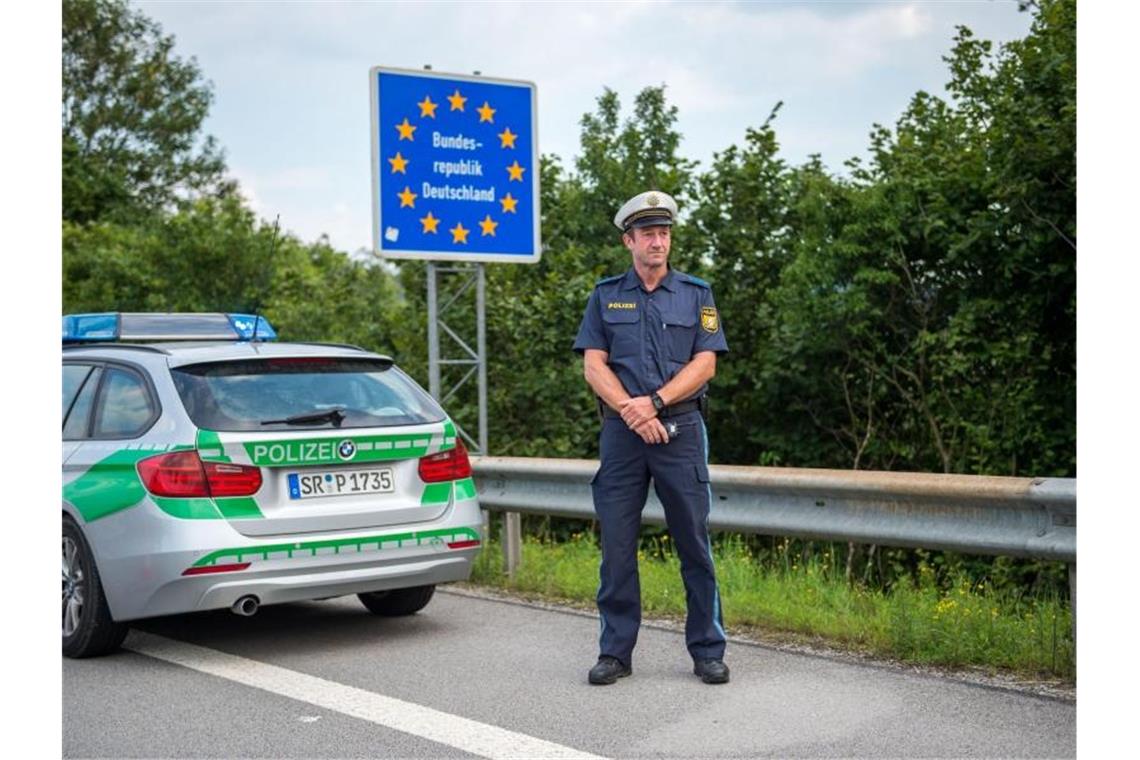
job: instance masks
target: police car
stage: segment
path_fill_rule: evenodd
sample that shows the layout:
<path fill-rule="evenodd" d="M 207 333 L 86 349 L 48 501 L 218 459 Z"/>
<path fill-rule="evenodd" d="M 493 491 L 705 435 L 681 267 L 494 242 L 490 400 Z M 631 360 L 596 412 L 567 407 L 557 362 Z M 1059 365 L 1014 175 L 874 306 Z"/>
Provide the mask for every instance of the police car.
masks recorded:
<path fill-rule="evenodd" d="M 412 614 L 427 605 L 437 584 L 467 579 L 481 540 L 481 517 L 467 453 L 451 420 L 428 394 L 386 357 L 351 346 L 273 342 L 277 335 L 263 317 L 235 314 L 73 314 L 63 318 L 62 638 L 66 657 L 88 657 L 115 650 L 125 637 L 129 620 L 226 607 L 241 615 L 253 615 L 260 605 L 356 594 L 370 612 L 388 616 Z"/>

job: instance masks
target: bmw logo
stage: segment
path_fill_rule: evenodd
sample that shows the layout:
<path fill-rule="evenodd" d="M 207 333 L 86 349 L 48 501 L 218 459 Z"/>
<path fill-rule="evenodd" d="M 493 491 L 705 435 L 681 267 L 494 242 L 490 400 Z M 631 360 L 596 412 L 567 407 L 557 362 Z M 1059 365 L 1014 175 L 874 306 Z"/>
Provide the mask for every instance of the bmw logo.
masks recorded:
<path fill-rule="evenodd" d="M 351 440 L 344 440 L 337 446 L 337 452 L 339 457 L 344 460 L 351 460 L 354 456 L 356 452 L 356 444 Z"/>

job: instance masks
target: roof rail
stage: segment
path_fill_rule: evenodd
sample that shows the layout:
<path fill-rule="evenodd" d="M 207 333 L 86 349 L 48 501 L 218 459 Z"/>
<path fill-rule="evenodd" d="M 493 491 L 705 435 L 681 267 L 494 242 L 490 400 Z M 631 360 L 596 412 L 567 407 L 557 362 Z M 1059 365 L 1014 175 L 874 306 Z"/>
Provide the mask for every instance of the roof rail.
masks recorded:
<path fill-rule="evenodd" d="M 62 347 L 64 351 L 94 348 L 106 349 L 106 348 L 143 351 L 168 355 L 170 355 L 169 351 L 163 348 L 153 345 L 148 344 L 105 342 L 81 342 L 79 343 L 65 343 Z"/>

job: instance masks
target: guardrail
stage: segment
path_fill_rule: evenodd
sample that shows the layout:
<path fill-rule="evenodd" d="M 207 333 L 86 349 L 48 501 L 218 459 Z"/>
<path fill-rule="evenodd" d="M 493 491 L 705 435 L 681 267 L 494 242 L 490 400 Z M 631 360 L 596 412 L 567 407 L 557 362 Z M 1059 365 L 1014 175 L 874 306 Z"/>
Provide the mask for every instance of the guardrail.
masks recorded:
<path fill-rule="evenodd" d="M 713 500 L 708 527 L 713 530 L 981 554 L 1036 558 L 1068 562 L 1074 621 L 1076 612 L 1076 479 L 1028 478 L 711 465 L 709 469 Z M 590 481 L 599 466 L 597 460 L 490 457 L 472 457 L 474 476 L 481 507 L 495 511 L 594 519 Z M 652 489 L 642 518 L 644 523 L 665 525 L 663 509 Z M 507 573 L 513 574 L 520 558 L 517 530 L 504 543 Z"/>

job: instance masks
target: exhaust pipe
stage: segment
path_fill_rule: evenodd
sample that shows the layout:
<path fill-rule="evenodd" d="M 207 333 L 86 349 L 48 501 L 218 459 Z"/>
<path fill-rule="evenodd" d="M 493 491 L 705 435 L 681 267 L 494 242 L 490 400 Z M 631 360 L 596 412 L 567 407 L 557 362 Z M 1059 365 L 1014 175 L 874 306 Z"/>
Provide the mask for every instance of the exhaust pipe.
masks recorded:
<path fill-rule="evenodd" d="M 252 595 L 246 595 L 234 602 L 231 608 L 234 613 L 240 616 L 251 617 L 259 610 L 259 601 L 257 597 Z"/>

